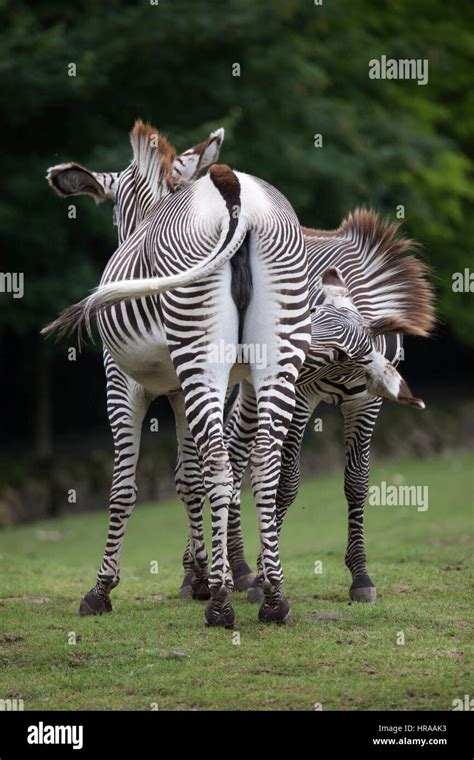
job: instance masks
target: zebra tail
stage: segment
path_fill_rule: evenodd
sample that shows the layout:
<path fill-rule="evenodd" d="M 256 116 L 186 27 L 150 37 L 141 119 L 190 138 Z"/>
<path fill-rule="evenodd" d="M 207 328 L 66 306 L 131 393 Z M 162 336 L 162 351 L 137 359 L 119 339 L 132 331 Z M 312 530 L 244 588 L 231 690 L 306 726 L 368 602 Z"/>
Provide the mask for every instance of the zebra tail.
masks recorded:
<path fill-rule="evenodd" d="M 241 247 L 248 229 L 248 221 L 244 214 L 240 214 L 240 184 L 236 176 L 228 166 L 212 166 L 209 175 L 226 203 L 228 213 L 227 224 L 223 225 L 218 243 L 205 260 L 185 271 L 172 276 L 143 278 L 113 282 L 100 286 L 83 300 L 65 309 L 56 319 L 41 330 L 41 334 L 46 335 L 56 332 L 58 340 L 74 331 L 78 333 L 79 347 L 82 343 L 82 329 L 85 325 L 88 336 L 92 337 L 90 321 L 101 309 L 124 300 L 141 298 L 160 294 L 176 288 L 186 286 L 211 274 L 225 264 Z"/>

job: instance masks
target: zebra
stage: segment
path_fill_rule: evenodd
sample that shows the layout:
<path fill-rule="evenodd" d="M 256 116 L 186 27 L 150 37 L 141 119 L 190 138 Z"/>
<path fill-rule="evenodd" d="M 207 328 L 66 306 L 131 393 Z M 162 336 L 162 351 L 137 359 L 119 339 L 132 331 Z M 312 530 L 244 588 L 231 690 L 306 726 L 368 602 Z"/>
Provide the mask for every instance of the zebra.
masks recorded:
<path fill-rule="evenodd" d="M 59 337 L 84 325 L 90 332 L 90 319 L 96 315 L 103 344 L 122 373 L 134 383 L 128 398 L 132 403 L 128 425 L 133 451 L 119 490 L 126 495 L 111 506 L 109 533 L 113 551 L 107 551 L 94 588 L 84 598 L 85 612 L 110 609 L 109 593 L 118 583 L 119 557 L 125 523 L 135 500 L 135 476 L 139 431 L 150 396 L 169 395 L 183 437 L 194 442 L 202 468 L 205 490 L 211 504 L 212 538 L 211 568 L 208 579 L 211 598 L 205 612 L 205 624 L 233 627 L 235 616 L 229 597 L 233 584 L 227 553 L 227 517 L 233 490 L 233 473 L 224 440 L 223 411 L 227 388 L 248 377 L 255 389 L 258 426 L 250 455 L 252 487 L 259 517 L 264 598 L 259 614 L 260 621 L 288 622 L 291 608 L 282 591 L 283 581 L 275 505 L 283 441 L 290 426 L 295 402 L 295 384 L 311 340 L 306 249 L 298 220 L 289 202 L 267 182 L 221 165 L 213 165 L 207 174 L 176 193 L 171 192 L 174 152 L 164 139 L 151 151 L 147 126 L 137 125 L 131 141 L 139 144 L 135 154 L 139 170 L 159 159 L 159 168 L 153 172 L 161 189 L 148 213 L 108 262 L 98 289 L 81 302 L 66 309 L 43 333 L 58 331 Z M 252 359 L 242 366 L 225 360 L 208 361 L 210 350 L 220 343 L 235 345 L 241 343 L 266 346 L 267 360 L 263 367 Z M 234 254 L 244 257 L 250 278 L 236 306 L 230 261 Z M 190 538 L 195 562 L 205 571 L 205 553 L 196 526 L 202 526 L 202 511 L 190 525 Z M 123 424 L 123 409 L 117 403 L 116 418 Z"/>
<path fill-rule="evenodd" d="M 155 128 L 137 120 L 130 136 L 134 160 L 123 172 L 94 172 L 75 162 L 60 164 L 49 168 L 46 175 L 49 184 L 60 197 L 88 195 L 98 204 L 107 199 L 114 201 L 113 220 L 117 229 L 119 246 L 127 240 L 161 197 L 161 193 L 174 192 L 193 181 L 204 168 L 217 161 L 224 138 L 224 128 L 217 129 L 204 141 L 173 158 L 169 147 Z M 104 345 L 103 354 L 107 388 L 107 409 L 115 447 L 113 479 L 110 500 L 111 510 L 125 501 L 129 513 L 133 510 L 137 495 L 135 473 L 140 447 L 141 421 L 153 397 L 137 388 L 132 378 L 122 370 Z M 205 493 L 201 469 L 193 439 L 189 435 L 183 416 L 180 395 L 174 392 L 168 397 L 175 412 L 178 452 L 175 474 L 176 490 L 186 508 L 201 564 L 195 562 L 189 539 L 183 557 L 184 577 L 180 590 L 181 597 L 205 600 L 210 598 L 207 577 L 207 557 L 200 518 L 203 509 Z M 103 563 L 99 573 L 99 585 L 113 570 L 118 584 L 119 577 L 118 557 L 127 521 L 119 511 L 116 525 L 109 530 Z M 111 611 L 112 607 L 109 596 L 102 593 L 100 584 L 95 593 L 84 596 L 80 606 L 80 615 L 86 615 Z M 245 591 L 256 577 L 246 561 L 242 550 L 231 566 L 234 588 Z M 155 300 L 149 298 L 137 304 L 154 318 L 157 307 Z M 164 183 L 159 174 L 165 168 L 160 156 L 166 156 L 172 170 Z"/>
<path fill-rule="evenodd" d="M 364 506 L 368 490 L 370 445 L 376 421 L 384 398 L 423 409 L 423 402 L 413 397 L 406 383 L 395 368 L 402 356 L 403 334 L 427 336 L 434 326 L 433 290 L 427 278 L 428 266 L 407 252 L 417 247 L 414 241 L 398 236 L 399 225 L 381 220 L 374 211 L 357 210 L 348 215 L 337 230 L 325 231 L 303 228 L 308 254 L 312 332 L 311 348 L 297 381 L 295 413 L 282 450 L 282 464 L 277 496 L 277 518 L 279 532 L 287 510 L 296 498 L 300 481 L 300 453 L 305 428 L 320 401 L 338 406 L 343 414 L 345 451 L 344 490 L 348 506 L 348 537 L 345 562 L 352 578 L 349 594 L 352 601 L 371 602 L 376 601 L 376 588 L 367 571 L 364 537 Z M 226 427 L 226 442 L 234 467 L 234 491 L 229 514 L 228 543 L 229 558 L 244 551 L 240 523 L 240 485 L 255 432 L 255 399 L 252 387 L 244 379 Z M 259 562 L 258 576 L 248 592 L 249 602 L 261 601 L 263 578 Z"/>

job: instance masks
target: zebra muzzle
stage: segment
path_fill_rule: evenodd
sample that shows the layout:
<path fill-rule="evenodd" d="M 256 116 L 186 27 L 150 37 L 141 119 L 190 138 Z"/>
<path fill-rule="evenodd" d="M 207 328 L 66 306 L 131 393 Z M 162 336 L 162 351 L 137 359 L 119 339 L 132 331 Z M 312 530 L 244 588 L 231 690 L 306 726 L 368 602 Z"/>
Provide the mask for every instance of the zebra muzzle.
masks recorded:
<path fill-rule="evenodd" d="M 405 380 L 401 377 L 401 381 L 397 401 L 414 407 L 420 409 L 425 409 L 425 403 L 420 399 L 413 396 Z"/>

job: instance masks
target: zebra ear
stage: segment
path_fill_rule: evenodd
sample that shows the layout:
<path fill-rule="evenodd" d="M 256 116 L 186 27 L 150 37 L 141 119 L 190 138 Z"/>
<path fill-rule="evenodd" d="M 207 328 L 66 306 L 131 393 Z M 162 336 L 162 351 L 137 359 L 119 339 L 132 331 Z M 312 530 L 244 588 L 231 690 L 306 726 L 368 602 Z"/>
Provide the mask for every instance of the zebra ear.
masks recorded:
<path fill-rule="evenodd" d="M 205 141 L 189 149 L 175 158 L 172 171 L 172 178 L 176 185 L 184 184 L 194 180 L 198 173 L 204 168 L 217 161 L 224 138 L 224 129 L 220 128 L 211 133 Z"/>
<path fill-rule="evenodd" d="M 50 166 L 45 177 L 55 192 L 63 198 L 65 198 L 69 195 L 89 195 L 94 199 L 96 203 L 101 203 L 106 197 L 104 189 L 93 173 L 79 164 L 73 163 Z"/>
<path fill-rule="evenodd" d="M 339 269 L 333 267 L 325 270 L 321 276 L 321 286 L 324 296 L 324 305 L 332 305 L 338 307 L 342 307 L 355 309 L 349 290 Z"/>
<path fill-rule="evenodd" d="M 97 174 L 90 171 L 81 165 L 73 162 L 50 167 L 47 171 L 46 178 L 48 182 L 55 192 L 62 197 L 67 197 L 73 195 L 89 195 L 99 204 L 112 194 L 106 191 L 105 182 L 106 174 Z"/>

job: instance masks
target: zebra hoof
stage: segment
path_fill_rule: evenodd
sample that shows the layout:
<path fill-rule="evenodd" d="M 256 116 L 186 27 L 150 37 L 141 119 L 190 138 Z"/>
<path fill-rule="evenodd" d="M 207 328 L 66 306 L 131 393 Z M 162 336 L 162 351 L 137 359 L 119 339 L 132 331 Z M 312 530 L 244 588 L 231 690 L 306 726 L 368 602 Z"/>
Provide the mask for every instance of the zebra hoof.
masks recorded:
<path fill-rule="evenodd" d="M 352 601 L 363 602 L 376 602 L 376 589 L 370 577 L 367 573 L 361 573 L 354 579 L 350 588 L 350 598 Z"/>
<path fill-rule="evenodd" d="M 252 572 L 248 572 L 250 573 L 241 576 L 237 578 L 234 577 L 234 589 L 241 592 L 248 591 L 256 579 L 257 577 L 256 573 Z"/>
<path fill-rule="evenodd" d="M 185 573 L 181 586 L 179 590 L 179 594 L 180 598 L 185 599 L 193 599 L 193 594 L 192 583 L 193 575 L 192 571 L 190 571 Z"/>
<path fill-rule="evenodd" d="M 224 602 L 212 600 L 207 607 L 205 613 L 205 623 L 207 627 L 223 627 L 231 630 L 234 627 L 235 617 L 234 611 L 229 601 Z"/>
<path fill-rule="evenodd" d="M 248 587 L 247 592 L 247 601 L 253 604 L 257 603 L 262 604 L 264 597 L 262 582 L 256 575 L 252 584 Z"/>
<path fill-rule="evenodd" d="M 375 586 L 369 586 L 365 587 L 352 588 L 351 586 L 350 593 L 350 600 L 357 602 L 361 602 L 372 603 L 376 601 L 377 595 Z"/>
<path fill-rule="evenodd" d="M 199 601 L 202 601 L 210 599 L 211 593 L 209 588 L 207 575 L 206 577 L 201 574 L 197 575 L 193 575 L 191 581 L 192 594 L 192 598 Z"/>
<path fill-rule="evenodd" d="M 193 590 L 191 584 L 187 584 L 189 585 L 182 585 L 179 590 L 179 595 L 181 599 L 190 600 L 188 599 L 193 599 Z"/>
<path fill-rule="evenodd" d="M 232 570 L 232 574 L 234 585 L 234 590 L 239 591 L 245 591 L 252 585 L 256 578 L 256 573 L 254 573 L 245 561 Z"/>
<path fill-rule="evenodd" d="M 208 584 L 207 580 L 203 580 L 197 584 L 193 584 L 192 589 L 192 597 L 194 600 L 203 601 L 210 599 L 211 595 Z"/>
<path fill-rule="evenodd" d="M 247 589 L 247 601 L 252 604 L 261 604 L 264 599 L 264 595 L 263 588 L 257 585 L 253 585 Z"/>
<path fill-rule="evenodd" d="M 260 622 L 271 623 L 276 623 L 280 625 L 289 625 L 292 621 L 290 604 L 287 599 L 282 597 L 276 605 L 271 605 L 265 601 L 259 609 L 258 618 Z"/>
<path fill-rule="evenodd" d="M 108 595 L 104 596 L 98 596 L 94 588 L 82 598 L 80 605 L 79 612 L 80 616 L 100 615 L 104 613 L 112 612 L 112 604 Z"/>

